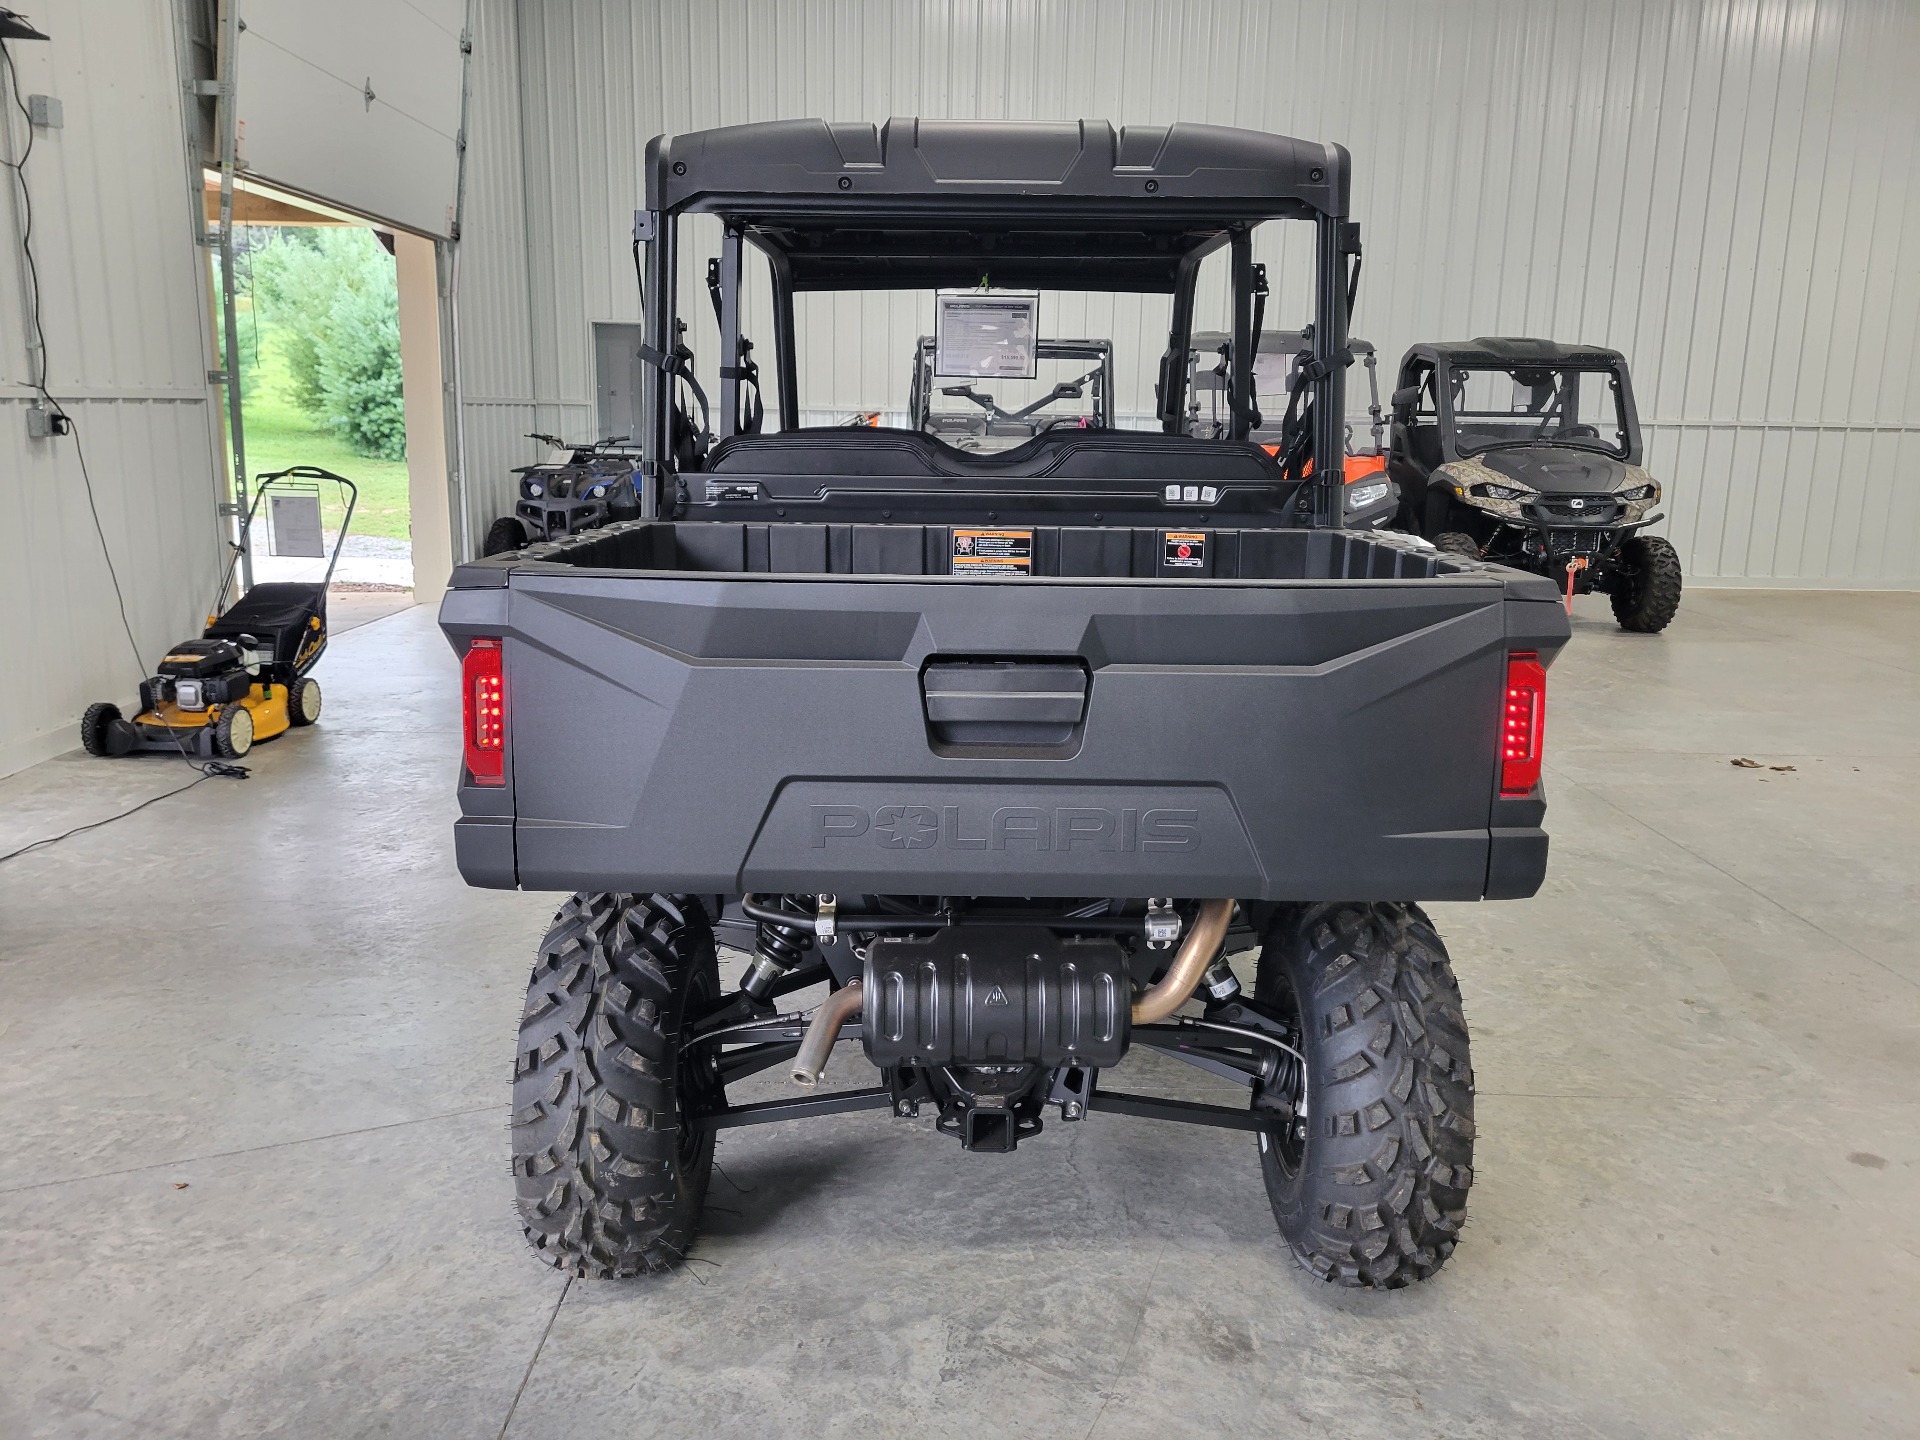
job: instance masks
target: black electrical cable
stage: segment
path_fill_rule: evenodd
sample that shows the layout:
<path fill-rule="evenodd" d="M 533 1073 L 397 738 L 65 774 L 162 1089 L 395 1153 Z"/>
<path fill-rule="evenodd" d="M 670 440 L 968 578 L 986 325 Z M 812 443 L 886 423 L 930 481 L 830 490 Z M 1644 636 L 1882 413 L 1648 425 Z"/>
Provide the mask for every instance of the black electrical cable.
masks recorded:
<path fill-rule="evenodd" d="M 4 41 L 0 41 L 0 64 L 4 64 L 16 106 L 27 123 L 27 137 L 18 162 L 8 162 L 18 181 L 22 207 L 21 250 L 29 282 L 29 319 L 37 344 L 38 374 L 28 380 L 56 420 L 64 424 L 68 435 L 73 439 L 89 510 L 116 598 L 119 617 L 135 661 L 142 672 L 142 684 L 153 677 L 145 673 L 143 656 L 128 617 L 124 595 L 103 527 L 77 423 L 46 387 L 49 373 L 48 354 L 41 314 L 41 296 L 36 264 L 31 250 L 32 204 L 25 166 L 34 148 L 34 130 L 31 113 L 22 96 L 15 62 Z M 184 762 L 207 778 L 217 775 L 242 779 L 248 778 L 248 768 L 219 761 L 194 762 L 177 732 L 166 726 Z"/>
<path fill-rule="evenodd" d="M 74 827 L 60 834 L 46 837 L 0 855 L 0 864 L 42 847 L 51 845 L 72 836 L 102 827 L 128 817 L 159 801 L 184 792 L 215 776 L 212 771 L 202 774 L 196 779 L 152 797 L 120 813 L 92 822 Z"/>

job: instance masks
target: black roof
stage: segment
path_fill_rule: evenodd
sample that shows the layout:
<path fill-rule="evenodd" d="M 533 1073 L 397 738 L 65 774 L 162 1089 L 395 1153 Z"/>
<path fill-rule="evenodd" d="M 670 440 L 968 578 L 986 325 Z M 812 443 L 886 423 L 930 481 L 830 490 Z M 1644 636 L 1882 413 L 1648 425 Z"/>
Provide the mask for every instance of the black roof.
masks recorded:
<path fill-rule="evenodd" d="M 794 289 L 968 287 L 988 278 L 995 286 L 1172 291 L 1182 259 L 1222 244 L 1232 226 L 1272 219 L 1346 214 L 1350 162 L 1344 148 L 1243 129 L 1197 124 L 1116 128 L 1106 121 L 1026 122 L 895 118 L 881 125 L 788 119 L 656 138 L 647 148 L 647 207 L 666 213 L 716 213 L 742 226 L 750 240 L 789 268 Z"/>
<path fill-rule="evenodd" d="M 1619 351 L 1599 346 L 1522 337 L 1482 337 L 1464 341 L 1423 342 L 1409 348 L 1408 359 L 1416 355 L 1457 365 L 1511 367 L 1521 365 L 1600 365 L 1625 364 L 1625 358 Z"/>

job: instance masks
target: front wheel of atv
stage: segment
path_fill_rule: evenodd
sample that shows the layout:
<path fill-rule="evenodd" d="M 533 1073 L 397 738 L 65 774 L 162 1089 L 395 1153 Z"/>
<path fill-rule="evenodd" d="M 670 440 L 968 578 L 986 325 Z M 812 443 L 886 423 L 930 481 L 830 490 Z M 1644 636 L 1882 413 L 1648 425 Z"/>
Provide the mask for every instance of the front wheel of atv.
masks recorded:
<path fill-rule="evenodd" d="M 1663 536 L 1635 536 L 1621 545 L 1610 594 L 1613 613 L 1622 629 L 1643 633 L 1658 633 L 1673 620 L 1680 602 L 1683 584 L 1681 563 L 1676 550 Z"/>
<path fill-rule="evenodd" d="M 82 716 L 80 731 L 83 748 L 89 756 L 104 757 L 111 753 L 109 746 L 109 733 L 111 725 L 122 718 L 121 712 L 117 706 L 109 702 L 100 702 L 89 706 Z"/>
<path fill-rule="evenodd" d="M 706 916 L 690 898 L 581 893 L 561 907 L 538 952 L 523 1014 L 514 1076 L 513 1161 L 519 1212 L 529 1241 L 554 1267 L 585 1278 L 618 1278 L 667 1269 L 683 1259 L 696 1231 L 713 1164 L 714 1130 L 687 1116 L 724 1102 L 709 1047 L 689 1056 L 681 1047 L 689 1009 L 717 997 L 719 985 L 713 936 Z"/>
<path fill-rule="evenodd" d="M 526 529 L 520 520 L 512 516 L 502 516 L 493 521 L 486 534 L 483 546 L 483 556 L 488 558 L 520 550 L 530 543 Z"/>
<path fill-rule="evenodd" d="M 1482 558 L 1482 553 L 1478 544 L 1468 535 L 1461 532 L 1444 532 L 1434 537 L 1433 544 L 1438 550 L 1476 560 Z"/>
<path fill-rule="evenodd" d="M 1299 1262 L 1322 1280 L 1353 1288 L 1398 1288 L 1435 1274 L 1454 1249 L 1464 1221 L 1473 1150 L 1473 1082 L 1460 995 L 1444 946 L 1423 912 L 1413 905 L 1347 903 L 1284 907 L 1267 933 L 1258 963 L 1255 1001 L 1299 1035 L 1307 1075 L 1297 1120 L 1260 1136 L 1263 1175 L 1279 1228 Z"/>

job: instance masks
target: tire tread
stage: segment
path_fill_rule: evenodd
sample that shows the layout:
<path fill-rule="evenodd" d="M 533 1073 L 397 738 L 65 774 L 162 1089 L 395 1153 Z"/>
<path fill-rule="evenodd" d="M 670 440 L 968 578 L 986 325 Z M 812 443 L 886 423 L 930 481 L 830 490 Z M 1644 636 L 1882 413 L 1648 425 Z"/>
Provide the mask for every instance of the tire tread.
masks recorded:
<path fill-rule="evenodd" d="M 1620 554 L 1627 567 L 1626 583 L 1610 593 L 1611 608 L 1620 627 L 1638 633 L 1658 633 L 1670 623 L 1677 612 L 1683 589 L 1682 567 L 1677 551 L 1663 536 L 1634 536 L 1621 545 Z"/>
<path fill-rule="evenodd" d="M 575 895 L 561 907 L 538 952 L 523 1010 L 513 1080 L 513 1166 L 519 1212 L 528 1241 L 554 1267 L 584 1278 L 619 1278 L 669 1269 L 683 1258 L 694 1234 L 712 1167 L 712 1133 L 702 1137 L 691 1164 L 680 1164 L 680 1098 L 677 1070 L 679 1013 L 690 987 L 703 976 L 717 989 L 713 938 L 699 906 L 677 896 Z"/>
<path fill-rule="evenodd" d="M 1308 1140 L 1300 1174 L 1288 1178 L 1270 1144 L 1261 1158 L 1276 1219 L 1299 1264 L 1328 1282 L 1358 1288 L 1395 1289 L 1434 1275 L 1451 1255 L 1465 1221 L 1467 1192 L 1472 1180 L 1473 1082 L 1464 1008 L 1443 943 L 1418 906 L 1396 904 L 1329 904 L 1285 909 L 1276 917 L 1261 956 L 1255 997 L 1271 1005 L 1289 979 L 1300 1004 L 1308 1069 Z"/>

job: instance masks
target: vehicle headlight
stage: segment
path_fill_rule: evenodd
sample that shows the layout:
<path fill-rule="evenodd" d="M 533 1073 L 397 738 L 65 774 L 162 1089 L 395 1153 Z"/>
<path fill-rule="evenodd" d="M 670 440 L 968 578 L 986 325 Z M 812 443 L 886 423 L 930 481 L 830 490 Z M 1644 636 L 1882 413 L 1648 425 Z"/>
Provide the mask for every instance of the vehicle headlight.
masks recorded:
<path fill-rule="evenodd" d="M 1351 509 L 1361 509 L 1378 502 L 1387 496 L 1389 488 L 1386 482 L 1375 482 L 1351 486 L 1347 490 L 1347 507 Z"/>
<path fill-rule="evenodd" d="M 1620 492 L 1619 499 L 1632 502 L 1657 500 L 1660 495 L 1660 486 L 1656 483 L 1649 483 Z"/>
<path fill-rule="evenodd" d="M 545 493 L 544 487 L 539 482 L 529 481 L 524 485 L 524 492 L 528 498 L 540 499 Z"/>
<path fill-rule="evenodd" d="M 1490 483 L 1484 483 L 1471 486 L 1471 493 L 1477 496 L 1499 500 L 1518 501 L 1533 498 L 1536 492 L 1529 489 L 1512 487 Z"/>
<path fill-rule="evenodd" d="M 604 485 L 596 485 L 589 493 L 589 498 L 596 499 L 603 498 L 607 492 L 607 487 Z"/>

